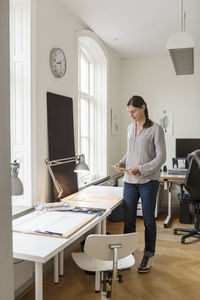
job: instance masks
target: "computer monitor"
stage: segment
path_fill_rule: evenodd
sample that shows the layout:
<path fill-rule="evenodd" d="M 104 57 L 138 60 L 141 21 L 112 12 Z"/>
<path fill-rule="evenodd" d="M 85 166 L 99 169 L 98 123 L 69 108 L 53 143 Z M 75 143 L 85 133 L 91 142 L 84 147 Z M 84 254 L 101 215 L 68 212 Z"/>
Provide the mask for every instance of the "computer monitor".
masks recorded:
<path fill-rule="evenodd" d="M 176 158 L 179 159 L 186 159 L 187 155 L 192 152 L 198 149 L 200 149 L 200 138 L 177 138 L 176 141 Z"/>

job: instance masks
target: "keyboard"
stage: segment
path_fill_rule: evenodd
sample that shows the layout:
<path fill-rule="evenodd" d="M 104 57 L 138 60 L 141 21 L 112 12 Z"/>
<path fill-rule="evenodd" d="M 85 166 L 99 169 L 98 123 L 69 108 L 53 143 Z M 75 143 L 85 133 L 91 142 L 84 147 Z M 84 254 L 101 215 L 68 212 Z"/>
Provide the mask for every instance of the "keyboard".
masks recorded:
<path fill-rule="evenodd" d="M 188 170 L 189 169 L 169 169 L 168 172 L 169 175 L 186 175 Z"/>

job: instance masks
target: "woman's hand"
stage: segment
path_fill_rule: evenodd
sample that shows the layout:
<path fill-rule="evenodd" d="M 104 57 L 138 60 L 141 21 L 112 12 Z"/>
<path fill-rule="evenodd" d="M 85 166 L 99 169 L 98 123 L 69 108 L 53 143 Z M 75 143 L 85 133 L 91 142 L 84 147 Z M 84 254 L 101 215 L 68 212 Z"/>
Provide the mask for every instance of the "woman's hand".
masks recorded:
<path fill-rule="evenodd" d="M 124 164 L 119 162 L 119 163 L 116 164 L 115 167 L 114 167 L 117 172 L 121 172 L 124 171 Z"/>
<path fill-rule="evenodd" d="M 131 168 L 125 171 L 127 172 L 127 173 L 131 175 L 135 175 L 139 173 L 139 171 L 138 167 L 135 167 Z"/>

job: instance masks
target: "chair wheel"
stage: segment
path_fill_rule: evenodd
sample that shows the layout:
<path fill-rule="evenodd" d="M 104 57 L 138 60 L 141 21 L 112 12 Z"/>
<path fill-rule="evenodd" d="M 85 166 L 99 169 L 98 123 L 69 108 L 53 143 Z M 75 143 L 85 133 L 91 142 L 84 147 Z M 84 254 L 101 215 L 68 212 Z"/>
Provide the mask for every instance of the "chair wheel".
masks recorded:
<path fill-rule="evenodd" d="M 106 298 L 110 298 L 111 296 L 111 291 L 107 291 L 106 294 Z"/>
<path fill-rule="evenodd" d="M 181 243 L 184 244 L 185 244 L 185 239 L 181 239 Z"/>
<path fill-rule="evenodd" d="M 177 235 L 177 230 L 174 230 L 174 234 Z"/>
<path fill-rule="evenodd" d="M 123 281 L 122 275 L 120 273 L 118 276 L 119 283 L 122 283 Z"/>

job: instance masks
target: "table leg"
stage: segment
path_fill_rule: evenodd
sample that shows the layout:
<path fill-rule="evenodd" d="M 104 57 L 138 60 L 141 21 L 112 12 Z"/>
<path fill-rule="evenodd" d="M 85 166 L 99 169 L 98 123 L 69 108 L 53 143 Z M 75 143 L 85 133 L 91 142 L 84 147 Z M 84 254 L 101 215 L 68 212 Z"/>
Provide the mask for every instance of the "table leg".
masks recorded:
<path fill-rule="evenodd" d="M 99 292 L 100 290 L 100 272 L 98 271 L 99 272 L 95 272 L 95 292 Z M 102 231 L 101 226 L 101 222 L 97 224 L 95 229 L 95 233 L 97 234 L 101 234 L 101 229 Z"/>
<path fill-rule="evenodd" d="M 101 229 L 102 227 L 101 231 L 103 231 L 100 233 L 105 234 L 106 234 L 106 218 L 104 218 L 101 223 Z M 104 275 L 102 271 L 101 275 L 101 279 L 103 282 L 103 277 Z"/>
<path fill-rule="evenodd" d="M 43 298 L 43 264 L 38 262 L 35 262 L 35 300 L 42 300 Z"/>
<path fill-rule="evenodd" d="M 58 255 L 57 253 L 54 257 L 54 283 L 58 283 L 59 282 L 58 269 Z"/>
<path fill-rule="evenodd" d="M 105 234 L 106 234 L 106 219 L 105 217 L 102 221 L 101 228 L 103 229 L 101 230 L 102 232 L 100 233 Z"/>
<path fill-rule="evenodd" d="M 95 230 L 96 235 L 97 234 L 101 234 L 101 222 L 100 222 L 96 225 Z"/>
<path fill-rule="evenodd" d="M 164 228 L 168 228 L 169 227 L 172 215 L 171 214 L 172 198 L 172 193 L 171 195 L 172 187 L 172 182 L 169 182 L 168 185 L 168 215 L 166 219 L 165 220 L 164 224 Z"/>
<path fill-rule="evenodd" d="M 62 276 L 64 275 L 64 250 L 60 252 L 59 255 L 59 275 Z"/>

